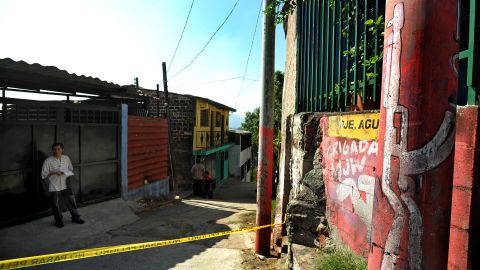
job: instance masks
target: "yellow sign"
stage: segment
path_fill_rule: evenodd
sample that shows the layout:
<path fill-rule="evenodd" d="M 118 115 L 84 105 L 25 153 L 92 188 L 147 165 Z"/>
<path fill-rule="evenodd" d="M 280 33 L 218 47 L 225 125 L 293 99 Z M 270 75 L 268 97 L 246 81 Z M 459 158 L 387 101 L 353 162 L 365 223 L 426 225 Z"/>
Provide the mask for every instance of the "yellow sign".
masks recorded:
<path fill-rule="evenodd" d="M 217 237 L 261 229 L 278 225 L 285 224 L 285 220 L 280 224 L 273 224 L 258 226 L 247 228 L 228 231 L 214 233 L 195 236 L 175 239 L 140 243 L 112 246 L 72 251 L 50 254 L 19 258 L 0 261 L 0 269 L 15 269 L 35 266 L 39 265 L 55 263 L 101 256 L 127 252 L 177 244 Z"/>
<path fill-rule="evenodd" d="M 328 116 L 328 137 L 341 137 L 353 139 L 368 140 L 376 140 L 378 136 L 379 121 L 380 115 L 379 113 L 367 113 L 363 114 L 348 114 L 332 116 Z"/>

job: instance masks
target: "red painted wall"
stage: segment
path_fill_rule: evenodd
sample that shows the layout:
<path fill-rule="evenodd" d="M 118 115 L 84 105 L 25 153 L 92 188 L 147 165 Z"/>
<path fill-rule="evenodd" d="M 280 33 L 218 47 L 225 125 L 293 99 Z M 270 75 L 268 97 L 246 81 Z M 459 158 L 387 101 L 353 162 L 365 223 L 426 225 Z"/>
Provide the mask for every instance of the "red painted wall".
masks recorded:
<path fill-rule="evenodd" d="M 167 119 L 154 118 L 135 116 L 129 116 L 128 121 L 128 188 L 133 189 L 144 186 L 144 180 L 147 179 L 149 183 L 168 178 L 168 142 Z"/>
<path fill-rule="evenodd" d="M 455 107 L 449 103 L 455 102 L 458 83 L 454 59 L 458 51 L 458 45 L 455 40 L 457 21 L 457 1 L 453 0 L 394 0 L 386 2 L 384 54 L 382 92 L 378 163 L 372 227 L 372 245 L 369 260 L 369 269 L 446 269 L 447 265 L 453 167 L 453 154 L 455 118 Z"/>
<path fill-rule="evenodd" d="M 377 141 L 373 140 L 362 140 L 328 136 L 328 117 L 323 117 L 320 122 L 322 133 L 323 131 L 322 141 L 320 146 L 322 155 L 323 178 L 325 183 L 327 204 L 327 216 L 329 225 L 333 227 L 337 233 L 336 237 L 349 247 L 356 253 L 366 257 L 369 252 L 371 219 L 372 215 L 377 147 Z"/>

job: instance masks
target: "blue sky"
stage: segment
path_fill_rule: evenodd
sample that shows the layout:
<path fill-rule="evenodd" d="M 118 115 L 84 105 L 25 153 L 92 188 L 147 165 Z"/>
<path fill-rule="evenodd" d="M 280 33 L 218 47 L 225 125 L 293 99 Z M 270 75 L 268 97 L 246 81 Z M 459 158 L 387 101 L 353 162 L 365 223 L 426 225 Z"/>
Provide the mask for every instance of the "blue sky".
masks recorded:
<path fill-rule="evenodd" d="M 166 61 L 168 66 L 184 24 L 191 0 L 57 0 L 0 0 L 0 58 L 8 58 L 46 65 L 53 65 L 73 73 L 96 77 L 123 85 L 133 83 L 135 77 L 139 77 L 141 87 L 152 88 L 162 80 L 161 62 Z M 214 83 L 204 83 L 219 80 L 243 76 L 243 74 L 261 0 L 240 0 L 232 15 L 198 59 L 191 66 L 169 82 L 170 91 L 203 96 L 237 108 L 239 116 L 260 105 L 260 84 L 259 80 L 261 63 L 262 16 L 260 19 L 243 88 L 249 87 L 236 99 L 241 83 L 240 79 Z M 169 73 L 171 76 L 190 62 L 225 18 L 236 0 L 195 0 L 191 15 L 181 44 Z M 276 32 L 276 70 L 283 70 L 285 63 L 285 42 L 283 28 L 279 25 Z"/>

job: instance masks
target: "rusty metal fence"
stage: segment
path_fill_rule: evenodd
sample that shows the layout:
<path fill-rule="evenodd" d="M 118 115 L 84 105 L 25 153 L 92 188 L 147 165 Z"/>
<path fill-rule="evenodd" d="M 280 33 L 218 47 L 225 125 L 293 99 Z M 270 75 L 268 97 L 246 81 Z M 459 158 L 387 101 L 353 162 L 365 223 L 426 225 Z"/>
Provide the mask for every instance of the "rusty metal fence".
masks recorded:
<path fill-rule="evenodd" d="M 146 184 L 165 179 L 168 177 L 168 141 L 167 120 L 163 118 L 155 118 L 136 116 L 129 116 L 128 121 L 128 186 L 129 190 L 144 186 Z"/>

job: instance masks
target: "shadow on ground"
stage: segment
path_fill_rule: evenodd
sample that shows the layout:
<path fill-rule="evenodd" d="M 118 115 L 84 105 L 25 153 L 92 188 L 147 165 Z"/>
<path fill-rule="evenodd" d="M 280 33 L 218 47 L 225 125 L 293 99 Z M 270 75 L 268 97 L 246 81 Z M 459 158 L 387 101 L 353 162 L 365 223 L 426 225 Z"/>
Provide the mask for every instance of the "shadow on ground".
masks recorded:
<path fill-rule="evenodd" d="M 36 221 L 0 230 L 0 259 L 5 259 L 81 249 L 141 242 L 165 240 L 231 230 L 228 221 L 238 213 L 255 210 L 255 183 L 242 183 L 234 178 L 215 191 L 213 200 L 190 198 L 180 202 L 142 212 L 136 215 L 120 200 L 100 204 L 90 207 L 82 208 L 81 212 L 88 223 L 81 225 L 66 222 L 66 227 L 61 229 L 53 228 L 51 216 Z M 231 239 L 232 235 L 192 242 L 144 250 L 35 267 L 34 269 L 192 269 L 233 269 L 233 265 L 241 265 L 241 250 L 248 247 L 241 240 Z"/>

